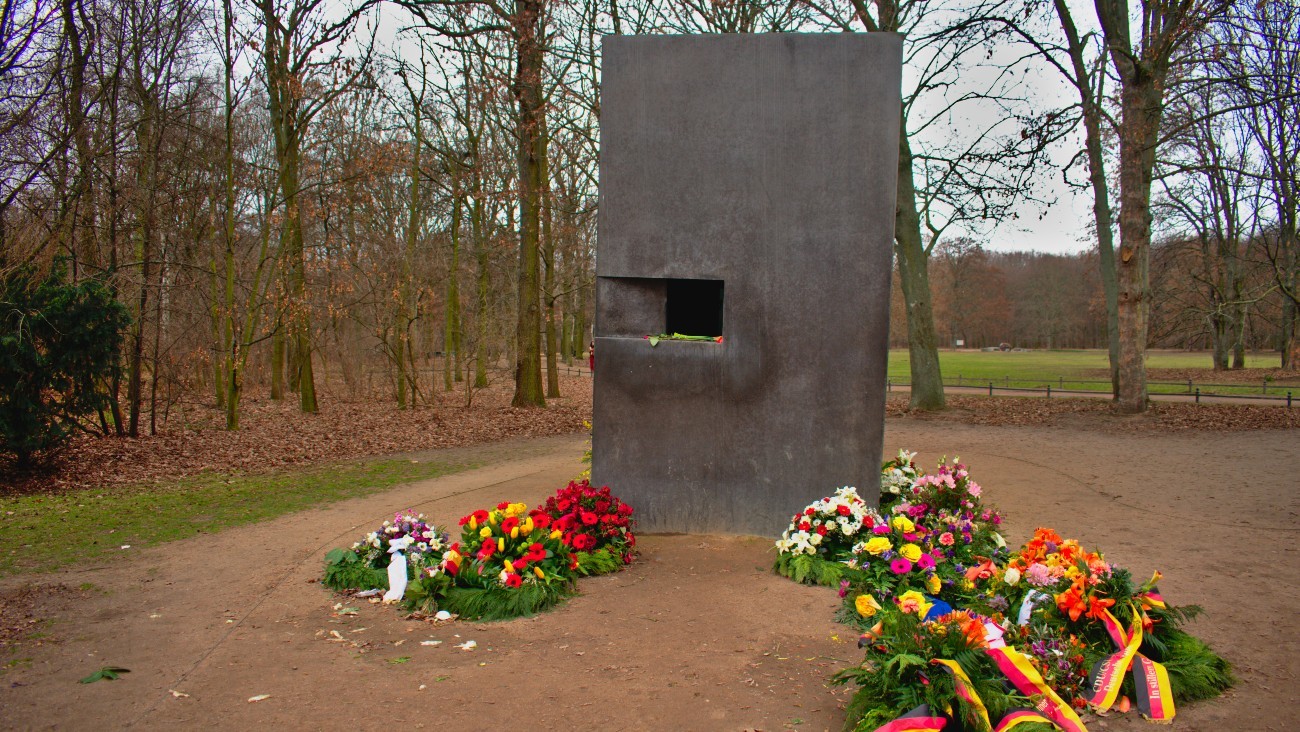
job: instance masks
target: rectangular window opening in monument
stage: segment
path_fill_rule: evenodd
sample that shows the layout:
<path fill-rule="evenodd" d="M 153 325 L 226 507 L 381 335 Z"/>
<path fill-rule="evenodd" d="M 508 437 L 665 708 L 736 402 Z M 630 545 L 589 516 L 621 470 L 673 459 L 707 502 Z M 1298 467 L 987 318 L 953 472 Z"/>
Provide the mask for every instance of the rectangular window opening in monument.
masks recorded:
<path fill-rule="evenodd" d="M 668 279 L 666 290 L 666 332 L 684 335 L 716 337 L 723 335 L 724 282 L 720 280 L 682 279 Z"/>

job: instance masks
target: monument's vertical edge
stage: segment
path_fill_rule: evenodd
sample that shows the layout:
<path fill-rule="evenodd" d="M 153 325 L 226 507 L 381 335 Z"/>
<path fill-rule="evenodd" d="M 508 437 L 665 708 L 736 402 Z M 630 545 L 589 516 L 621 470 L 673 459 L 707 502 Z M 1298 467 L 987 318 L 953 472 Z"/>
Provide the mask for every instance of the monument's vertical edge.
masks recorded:
<path fill-rule="evenodd" d="M 593 477 L 636 506 L 642 530 L 778 534 L 794 510 L 842 485 L 859 485 L 868 497 L 878 484 L 886 371 L 889 295 L 900 116 L 901 41 L 893 34 L 606 37 L 602 78 L 601 196 L 598 229 Z M 691 292 L 686 308 L 706 309 L 720 301 L 721 342 L 663 342 L 652 348 L 642 336 L 668 329 L 667 301 Z"/>

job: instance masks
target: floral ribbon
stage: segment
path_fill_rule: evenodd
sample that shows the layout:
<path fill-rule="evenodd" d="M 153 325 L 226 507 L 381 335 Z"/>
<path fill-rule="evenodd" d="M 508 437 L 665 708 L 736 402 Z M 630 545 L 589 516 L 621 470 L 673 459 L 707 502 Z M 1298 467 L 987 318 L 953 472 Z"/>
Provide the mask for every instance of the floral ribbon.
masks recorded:
<path fill-rule="evenodd" d="M 877 728 L 876 732 L 941 732 L 948 721 L 946 717 L 933 714 L 927 705 L 922 704 L 902 716 L 888 723 Z"/>
<path fill-rule="evenodd" d="M 1087 732 L 1078 714 L 1046 682 L 1027 657 L 1014 648 L 1008 646 L 1004 647 L 986 649 L 986 653 L 993 658 L 999 669 L 1019 692 L 1031 698 L 1038 698 L 1036 706 L 1041 715 L 1038 721 L 1045 717 L 1065 732 Z"/>
<path fill-rule="evenodd" d="M 962 699 L 974 709 L 987 728 L 992 727 L 987 710 L 978 694 L 974 689 L 969 677 L 956 661 L 948 659 L 932 659 L 930 664 L 939 665 L 947 669 L 954 677 L 956 692 Z"/>
<path fill-rule="evenodd" d="M 1174 702 L 1167 672 L 1163 666 L 1141 655 L 1138 651 L 1143 638 L 1143 620 L 1145 615 L 1130 603 L 1130 608 L 1134 617 L 1132 627 L 1127 632 L 1109 609 L 1102 609 L 1102 623 L 1120 651 L 1097 662 L 1091 671 L 1089 680 L 1094 692 L 1087 702 L 1097 710 L 1103 712 L 1109 709 L 1117 699 L 1125 672 L 1131 668 L 1136 694 L 1136 703 L 1141 714 L 1152 721 L 1171 722 L 1175 714 Z M 1148 592 L 1143 598 L 1143 605 L 1164 606 L 1159 596 Z"/>

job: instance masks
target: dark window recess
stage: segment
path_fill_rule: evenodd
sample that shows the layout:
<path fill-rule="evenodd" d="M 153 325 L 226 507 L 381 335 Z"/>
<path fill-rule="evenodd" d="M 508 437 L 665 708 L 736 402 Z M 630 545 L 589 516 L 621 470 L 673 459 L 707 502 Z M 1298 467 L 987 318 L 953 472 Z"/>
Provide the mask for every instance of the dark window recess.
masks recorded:
<path fill-rule="evenodd" d="M 666 332 L 684 335 L 717 337 L 723 335 L 724 282 L 720 280 L 703 280 L 671 279 L 666 282 Z"/>

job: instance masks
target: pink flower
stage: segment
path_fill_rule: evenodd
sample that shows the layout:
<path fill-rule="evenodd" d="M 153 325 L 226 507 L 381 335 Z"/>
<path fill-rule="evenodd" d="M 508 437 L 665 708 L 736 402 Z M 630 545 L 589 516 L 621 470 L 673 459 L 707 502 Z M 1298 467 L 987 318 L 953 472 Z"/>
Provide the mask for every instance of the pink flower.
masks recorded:
<path fill-rule="evenodd" d="M 892 572 L 897 575 L 905 574 L 911 571 L 913 566 L 911 561 L 903 557 L 898 557 L 892 561 L 890 567 Z"/>
<path fill-rule="evenodd" d="M 945 532 L 939 536 L 939 543 L 945 546 L 952 546 L 955 542 L 954 535 L 950 532 Z"/>
<path fill-rule="evenodd" d="M 973 481 L 968 482 L 968 491 L 971 496 L 978 497 L 981 495 L 982 491 L 981 487 Z"/>
<path fill-rule="evenodd" d="M 925 570 L 928 569 L 932 569 L 935 565 L 934 559 L 929 553 L 921 555 L 917 562 L 917 566 L 921 569 Z"/>
<path fill-rule="evenodd" d="M 890 533 L 890 527 L 886 524 L 882 524 L 875 526 L 872 530 L 874 534 L 886 534 Z"/>

